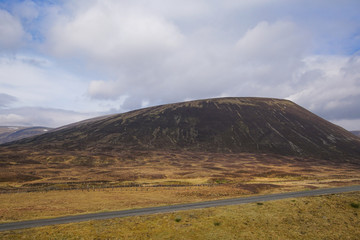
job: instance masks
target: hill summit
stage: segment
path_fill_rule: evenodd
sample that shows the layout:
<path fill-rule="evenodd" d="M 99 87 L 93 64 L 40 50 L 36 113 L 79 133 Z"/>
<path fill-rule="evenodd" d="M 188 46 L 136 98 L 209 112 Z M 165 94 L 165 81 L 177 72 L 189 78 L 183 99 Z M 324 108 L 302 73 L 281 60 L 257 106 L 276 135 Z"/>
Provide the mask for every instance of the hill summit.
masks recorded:
<path fill-rule="evenodd" d="M 218 98 L 216 99 L 199 100 L 151 107 L 120 114 L 112 115 L 88 120 L 66 126 L 45 134 L 16 142 L 15 145 L 40 149 L 59 149 L 75 151 L 110 152 L 115 152 L 131 150 L 158 150 L 237 153 L 245 152 L 254 153 L 265 153 L 322 158 L 360 158 L 360 140 L 349 132 L 321 118 L 290 101 L 286 100 L 266 98 Z"/>

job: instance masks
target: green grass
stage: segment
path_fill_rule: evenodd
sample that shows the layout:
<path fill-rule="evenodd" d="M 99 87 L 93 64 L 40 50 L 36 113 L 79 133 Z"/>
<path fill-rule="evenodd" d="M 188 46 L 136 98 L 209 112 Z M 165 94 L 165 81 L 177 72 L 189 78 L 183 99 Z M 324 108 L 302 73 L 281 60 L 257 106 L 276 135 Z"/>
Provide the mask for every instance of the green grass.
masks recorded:
<path fill-rule="evenodd" d="M 359 208 L 360 206 L 360 204 L 358 203 L 351 203 L 351 205 L 350 203 L 351 207 L 355 208 Z"/>

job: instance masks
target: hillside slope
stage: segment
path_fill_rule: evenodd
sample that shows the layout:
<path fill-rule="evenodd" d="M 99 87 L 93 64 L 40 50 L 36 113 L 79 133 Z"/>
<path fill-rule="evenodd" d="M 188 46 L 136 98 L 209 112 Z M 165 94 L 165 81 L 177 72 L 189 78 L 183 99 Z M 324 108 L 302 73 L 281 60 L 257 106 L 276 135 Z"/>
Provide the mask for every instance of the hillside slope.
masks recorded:
<path fill-rule="evenodd" d="M 157 106 L 115 115 L 93 119 L 63 127 L 49 133 L 19 141 L 11 146 L 29 147 L 39 149 L 60 149 L 68 151 L 117 152 L 128 150 L 149 150 L 211 152 L 236 153 L 244 152 L 257 153 L 269 153 L 285 155 L 340 159 L 347 158 L 355 158 L 360 159 L 360 140 L 349 132 L 319 117 L 290 101 L 286 100 L 263 98 L 221 98 L 215 99 L 201 100 Z"/>

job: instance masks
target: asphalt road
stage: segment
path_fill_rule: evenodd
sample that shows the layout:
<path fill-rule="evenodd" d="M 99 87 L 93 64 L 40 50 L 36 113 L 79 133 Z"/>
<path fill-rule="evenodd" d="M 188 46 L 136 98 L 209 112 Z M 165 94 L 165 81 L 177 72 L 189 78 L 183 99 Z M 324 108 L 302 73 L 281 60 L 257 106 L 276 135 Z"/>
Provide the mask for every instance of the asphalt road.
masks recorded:
<path fill-rule="evenodd" d="M 29 228 L 51 225 L 60 224 L 79 222 L 93 220 L 105 219 L 152 214 L 173 212 L 178 211 L 212 207 L 244 204 L 249 203 L 260 202 L 292 198 L 341 193 L 356 191 L 360 191 L 360 184 L 355 186 L 341 187 L 336 188 L 320 189 L 314 190 L 293 192 L 274 194 L 256 196 L 237 198 L 200 202 L 183 204 L 166 206 L 155 207 L 136 209 L 117 211 L 106 212 L 69 216 L 46 219 L 33 220 L 27 221 L 7 223 L 0 224 L 0 231 L 4 231 Z"/>

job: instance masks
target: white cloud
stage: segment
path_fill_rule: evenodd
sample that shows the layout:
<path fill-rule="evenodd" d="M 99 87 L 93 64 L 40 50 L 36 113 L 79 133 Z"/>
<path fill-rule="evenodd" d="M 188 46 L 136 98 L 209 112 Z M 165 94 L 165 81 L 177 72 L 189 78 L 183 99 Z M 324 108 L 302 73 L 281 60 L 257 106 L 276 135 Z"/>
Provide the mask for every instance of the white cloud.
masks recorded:
<path fill-rule="evenodd" d="M 160 16 L 153 15 L 145 10 L 115 1 L 93 1 L 91 5 L 81 6 L 72 10 L 68 15 L 58 15 L 53 26 L 47 34 L 48 47 L 56 56 L 70 56 L 79 55 L 88 57 L 95 62 L 104 61 L 108 64 L 115 64 L 111 61 L 120 61 L 117 66 L 128 61 L 133 61 L 145 57 L 147 62 L 151 60 L 149 56 L 153 57 L 160 56 L 170 50 L 180 45 L 182 40 L 182 36 L 175 25 Z"/>
<path fill-rule="evenodd" d="M 71 109 L 77 111 L 98 111 L 93 105 L 88 104 L 88 100 L 85 95 L 87 86 L 87 82 L 83 78 L 73 73 L 64 71 L 58 68 L 57 64 L 41 57 L 30 55 L 18 55 L 10 57 L 0 55 L 0 87 L 3 93 L 16 97 L 17 101 L 12 104 L 12 107 L 29 106 L 37 106 L 53 108 Z"/>
<path fill-rule="evenodd" d="M 101 80 L 93 80 L 95 81 L 91 81 L 88 89 L 88 93 L 92 98 L 97 99 L 117 99 L 121 94 L 125 94 L 125 93 L 121 91 L 121 81 L 106 81 L 108 82 Z"/>
<path fill-rule="evenodd" d="M 302 66 L 301 58 L 305 43 L 304 37 L 292 22 L 283 22 L 267 23 L 263 22 L 258 24 L 241 37 L 238 43 L 224 44 L 215 39 L 208 42 L 201 42 L 202 38 L 208 38 L 209 31 L 201 31 L 187 38 L 183 45 L 160 62 L 154 61 L 140 68 L 124 70 L 120 68 L 113 74 L 117 76 L 116 80 L 107 81 L 103 80 L 96 80 L 89 83 L 88 94 L 95 99 L 116 99 L 124 94 L 129 97 L 123 104 L 131 103 L 132 107 L 140 107 L 142 100 L 146 100 L 150 105 L 167 102 L 181 101 L 188 98 L 192 99 L 231 95 L 236 96 L 252 95 L 261 96 L 271 96 L 274 88 L 278 88 L 278 94 L 286 96 L 285 92 L 287 86 L 283 86 L 283 81 L 290 79 L 294 71 Z M 276 51 L 282 51 L 282 55 L 276 55 Z M 260 36 L 262 40 L 256 40 Z"/>
<path fill-rule="evenodd" d="M 17 48 L 22 45 L 23 41 L 26 36 L 26 34 L 19 20 L 13 16 L 8 12 L 4 10 L 0 9 L 0 50 L 13 50 Z"/>
<path fill-rule="evenodd" d="M 359 131 L 360 129 L 360 118 L 358 119 L 350 119 L 332 120 L 331 122 L 344 128 L 350 131 Z"/>
<path fill-rule="evenodd" d="M 304 50 L 309 41 L 306 41 L 305 33 L 294 24 L 295 23 L 289 22 L 279 21 L 271 24 L 264 21 L 259 23 L 253 28 L 247 31 L 243 37 L 237 42 L 237 46 L 239 53 L 243 59 L 247 61 L 271 63 L 273 60 L 277 61 L 281 60 L 285 61 L 291 61 L 293 57 L 297 58 L 303 55 L 305 51 Z"/>
<path fill-rule="evenodd" d="M 75 111 L 120 111 L 177 101 L 222 96 L 239 96 L 288 97 L 303 106 L 329 119 L 360 119 L 356 103 L 360 102 L 359 87 L 359 59 L 356 55 L 351 59 L 346 55 L 358 46 L 360 19 L 357 9 L 360 5 L 355 1 L 340 3 L 328 1 L 243 0 L 206 1 L 176 0 L 172 1 L 156 0 L 150 2 L 146 0 L 88 0 L 44 2 L 26 0 L 1 5 L 9 9 L 0 11 L 0 48 L 9 52 L 18 51 L 13 56 L 0 55 L 0 84 L 1 92 L 18 99 L 7 104 L 12 107 L 26 106 L 71 109 Z"/>
<path fill-rule="evenodd" d="M 296 79 L 297 84 L 294 93 L 287 98 L 304 106 L 326 118 L 331 120 L 352 119 L 360 118 L 360 114 L 358 104 L 360 101 L 360 56 L 356 55 L 351 57 L 345 56 L 313 56 L 305 59 L 304 61 L 306 64 Z M 311 76 L 309 79 L 309 73 Z"/>
<path fill-rule="evenodd" d="M 0 125 L 3 126 L 11 126 L 20 124 L 21 125 L 26 124 L 27 126 L 28 122 L 24 120 L 26 119 L 25 118 L 17 114 L 10 113 L 8 114 L 0 114 Z"/>
<path fill-rule="evenodd" d="M 82 113 L 71 111 L 69 111 L 58 109 L 42 108 L 36 107 L 23 107 L 3 110 L 5 109 L 0 110 L 0 126 L 38 126 L 53 127 L 57 127 L 80 121 L 86 119 L 97 116 L 99 114 L 89 113 Z"/>
<path fill-rule="evenodd" d="M 7 107 L 11 104 L 17 101 L 17 98 L 13 96 L 3 93 L 0 93 L 0 108 Z"/>
<path fill-rule="evenodd" d="M 15 15 L 21 18 L 23 18 L 29 21 L 38 17 L 39 15 L 39 10 L 36 8 L 38 7 L 33 1 L 29 0 L 25 0 L 17 4 L 13 7 L 13 11 Z"/>

